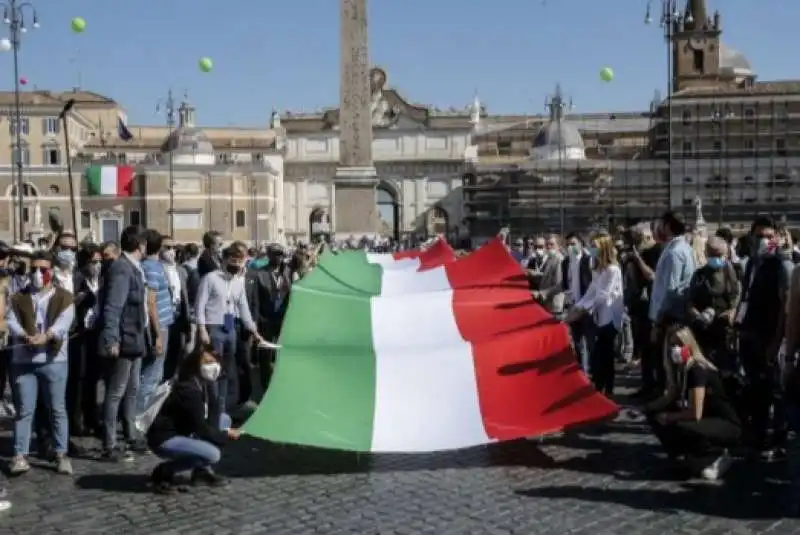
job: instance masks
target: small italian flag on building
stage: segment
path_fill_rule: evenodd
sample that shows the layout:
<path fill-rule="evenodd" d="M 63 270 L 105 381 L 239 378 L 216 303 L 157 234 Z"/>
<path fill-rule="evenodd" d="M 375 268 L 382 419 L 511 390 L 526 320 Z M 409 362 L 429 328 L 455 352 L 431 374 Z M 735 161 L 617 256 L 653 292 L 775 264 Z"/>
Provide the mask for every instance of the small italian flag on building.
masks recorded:
<path fill-rule="evenodd" d="M 133 195 L 134 168 L 130 166 L 91 166 L 86 169 L 85 174 L 89 196 L 105 196 L 128 197 Z"/>

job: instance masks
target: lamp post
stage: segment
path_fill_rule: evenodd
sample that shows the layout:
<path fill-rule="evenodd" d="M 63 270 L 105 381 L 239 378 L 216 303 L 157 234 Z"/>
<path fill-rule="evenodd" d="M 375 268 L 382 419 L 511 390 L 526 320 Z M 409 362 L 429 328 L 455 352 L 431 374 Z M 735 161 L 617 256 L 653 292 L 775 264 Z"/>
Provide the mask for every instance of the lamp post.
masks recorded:
<path fill-rule="evenodd" d="M 169 198 L 169 220 L 170 236 L 174 238 L 175 231 L 174 224 L 174 179 L 173 152 L 176 147 L 167 145 L 168 152 Z M 169 131 L 168 137 L 169 143 L 173 143 L 172 136 L 175 125 L 175 104 L 172 90 L 170 88 L 166 98 L 158 103 L 155 110 L 158 112 L 163 108 L 166 115 L 166 121 Z"/>
<path fill-rule="evenodd" d="M 694 19 L 689 11 L 684 15 L 679 12 L 677 0 L 659 0 L 661 4 L 661 11 L 659 25 L 662 30 L 666 45 L 667 54 L 666 58 L 667 64 L 667 141 L 668 145 L 667 154 L 669 183 L 672 183 L 671 178 L 673 158 L 673 128 L 672 105 L 672 95 L 675 89 L 674 60 L 673 42 L 677 31 L 683 23 L 694 24 Z M 654 0 L 648 0 L 644 23 L 650 25 L 653 21 L 652 14 Z"/>
<path fill-rule="evenodd" d="M 17 174 L 16 180 L 18 207 L 18 237 L 21 242 L 25 238 L 24 225 L 24 188 L 22 150 L 21 106 L 20 91 L 19 60 L 18 54 L 22 35 L 27 32 L 28 28 L 25 22 L 25 15 L 26 11 L 30 14 L 32 26 L 35 30 L 40 26 L 37 13 L 32 3 L 28 1 L 20 2 L 16 0 L 6 0 L 0 3 L 3 7 L 3 22 L 9 26 L 9 38 L 13 59 L 14 82 L 15 148 L 15 165 Z"/>

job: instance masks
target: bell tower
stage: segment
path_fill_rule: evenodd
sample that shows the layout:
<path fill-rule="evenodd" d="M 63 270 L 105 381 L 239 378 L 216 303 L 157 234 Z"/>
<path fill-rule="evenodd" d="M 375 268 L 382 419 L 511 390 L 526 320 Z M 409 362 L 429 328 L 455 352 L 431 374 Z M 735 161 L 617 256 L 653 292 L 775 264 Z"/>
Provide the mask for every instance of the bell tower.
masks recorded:
<path fill-rule="evenodd" d="M 687 0 L 684 13 L 673 22 L 672 42 L 673 52 L 673 69 L 674 77 L 672 90 L 677 91 L 690 87 L 704 87 L 717 85 L 722 81 L 720 77 L 720 53 L 721 19 L 719 11 L 709 18 L 705 0 Z"/>

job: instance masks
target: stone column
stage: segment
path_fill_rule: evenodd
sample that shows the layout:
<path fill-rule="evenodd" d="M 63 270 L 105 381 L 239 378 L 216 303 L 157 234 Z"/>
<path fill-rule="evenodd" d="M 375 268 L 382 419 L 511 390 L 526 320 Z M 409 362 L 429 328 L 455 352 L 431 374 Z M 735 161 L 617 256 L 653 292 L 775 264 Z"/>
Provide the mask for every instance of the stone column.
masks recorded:
<path fill-rule="evenodd" d="M 340 235 L 373 233 L 377 231 L 378 217 L 375 199 L 376 173 L 372 156 L 372 129 L 370 72 L 368 41 L 367 0 L 340 0 L 340 79 L 339 140 L 340 158 L 335 177 L 335 232 Z"/>

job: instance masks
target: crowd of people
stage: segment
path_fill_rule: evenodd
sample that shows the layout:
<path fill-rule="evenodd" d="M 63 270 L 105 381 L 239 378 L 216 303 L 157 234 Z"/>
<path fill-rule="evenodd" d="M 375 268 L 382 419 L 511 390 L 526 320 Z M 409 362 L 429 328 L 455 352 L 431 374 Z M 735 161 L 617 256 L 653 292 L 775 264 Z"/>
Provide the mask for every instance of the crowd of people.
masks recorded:
<path fill-rule="evenodd" d="M 33 243 L 0 244 L 0 333 L 4 334 L 0 366 L 0 399 L 9 385 L 14 402 L 6 410 L 13 415 L 13 456 L 6 471 L 14 477 L 28 473 L 32 443 L 39 457 L 60 474 L 73 475 L 72 457 L 86 455 L 85 440 L 97 440 L 102 460 L 113 462 L 152 452 L 166 460 L 153 474 L 153 483 L 164 492 L 171 489 L 173 476 L 187 466 L 194 469 L 193 479 L 216 485 L 222 481 L 210 467 L 219 458 L 219 440 L 239 438 L 228 414 L 240 409 L 253 408 L 269 383 L 275 356 L 273 343 L 278 338 L 291 284 L 313 267 L 317 252 L 300 244 L 288 251 L 276 243 L 257 250 L 237 241 L 224 247 L 224 236 L 214 231 L 204 234 L 202 248 L 194 244 L 179 244 L 154 229 L 124 228 L 118 243 L 79 243 L 73 233 L 61 231 L 52 238 Z M 147 410 L 158 387 L 173 377 L 171 394 L 153 422 L 145 429 L 136 418 Z"/>
<path fill-rule="evenodd" d="M 763 216 L 755 219 L 748 234 L 735 237 L 729 228 L 721 228 L 711 236 L 703 225 L 690 229 L 679 214 L 667 212 L 653 224 L 643 223 L 586 238 L 574 232 L 563 237 L 554 235 L 515 240 L 510 249 L 527 271 L 535 299 L 569 326 L 580 364 L 598 390 L 613 396 L 616 371 L 621 365 L 638 366 L 641 371 L 641 389 L 636 393 L 655 435 L 680 468 L 707 479 L 718 479 L 731 465 L 730 449 L 746 448 L 757 460 L 772 461 L 785 458 L 789 424 L 797 420 L 794 400 L 798 386 L 795 357 L 800 347 L 800 269 L 800 251 L 792 245 L 798 241 L 786 227 Z"/>
<path fill-rule="evenodd" d="M 224 235 L 210 230 L 200 245 L 179 243 L 155 230 L 131 226 L 113 243 L 79 243 L 73 233 L 62 231 L 37 243 L 0 244 L 0 326 L 4 347 L 0 362 L 0 399 L 9 384 L 13 399 L 13 454 L 7 473 L 18 477 L 29 471 L 31 448 L 59 474 L 73 475 L 72 457 L 84 455 L 82 436 L 98 442 L 101 460 L 112 462 L 152 453 L 164 460 L 150 476 L 157 492 L 176 491 L 179 473 L 191 471 L 191 482 L 218 485 L 225 481 L 213 470 L 225 442 L 240 437 L 233 414 L 253 409 L 270 383 L 277 341 L 293 283 L 314 268 L 320 247 L 268 245 L 256 250 L 239 241 L 225 245 Z M 613 397 L 617 370 L 623 365 L 641 368 L 641 390 L 636 394 L 656 435 L 673 461 L 708 479 L 717 479 L 731 466 L 730 448 L 747 447 L 761 460 L 784 458 L 789 424 L 798 420 L 793 385 L 797 384 L 794 357 L 800 347 L 800 270 L 793 267 L 800 258 L 789 230 L 764 217 L 756 218 L 748 235 L 736 236 L 723 227 L 710 237 L 704 227 L 689 229 L 680 216 L 670 211 L 657 220 L 587 237 L 578 233 L 513 240 L 508 247 L 528 274 L 533 298 L 569 326 L 579 364 L 598 390 Z M 348 240 L 334 247 L 365 247 L 389 252 L 399 246 L 386 241 Z M 138 418 L 152 412 L 145 425 Z"/>

